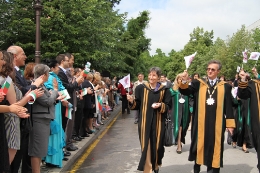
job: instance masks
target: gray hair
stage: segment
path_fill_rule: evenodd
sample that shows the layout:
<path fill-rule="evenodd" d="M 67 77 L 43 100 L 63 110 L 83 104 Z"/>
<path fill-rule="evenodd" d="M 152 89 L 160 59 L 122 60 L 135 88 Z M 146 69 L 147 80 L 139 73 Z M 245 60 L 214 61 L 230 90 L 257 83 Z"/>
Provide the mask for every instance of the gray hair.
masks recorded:
<path fill-rule="evenodd" d="M 18 52 L 18 48 L 21 48 L 18 46 L 13 46 L 15 45 L 11 46 L 7 49 L 7 52 L 9 52 L 13 54 L 17 54 Z"/>
<path fill-rule="evenodd" d="M 223 65 L 219 62 L 221 61 L 215 60 L 211 60 L 209 61 L 207 66 L 209 66 L 211 64 L 218 64 L 219 67 L 218 70 L 221 70 L 222 66 Z"/>
<path fill-rule="evenodd" d="M 152 72 L 152 71 L 156 72 L 156 73 L 158 76 L 159 78 L 161 75 L 161 69 L 158 67 L 153 67 L 149 69 L 148 74 Z"/>
<path fill-rule="evenodd" d="M 34 77 L 35 79 L 41 76 L 41 75 L 48 74 L 50 70 L 50 69 L 47 65 L 43 64 L 38 64 L 34 67 L 33 74 L 34 72 Z"/>

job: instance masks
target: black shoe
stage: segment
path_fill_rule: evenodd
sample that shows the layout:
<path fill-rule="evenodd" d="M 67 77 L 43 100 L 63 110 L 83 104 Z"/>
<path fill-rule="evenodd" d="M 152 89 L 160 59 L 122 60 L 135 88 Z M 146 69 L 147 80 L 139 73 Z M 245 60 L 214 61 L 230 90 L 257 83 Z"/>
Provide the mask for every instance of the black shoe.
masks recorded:
<path fill-rule="evenodd" d="M 83 139 L 81 139 L 77 136 L 78 137 L 73 137 L 73 140 L 77 141 L 81 141 Z"/>
<path fill-rule="evenodd" d="M 89 134 L 90 134 L 94 133 L 90 130 L 88 131 L 85 132 Z"/>
<path fill-rule="evenodd" d="M 91 136 L 87 133 L 86 133 L 82 136 L 85 137 L 89 137 Z"/>
<path fill-rule="evenodd" d="M 139 121 L 135 121 L 134 124 L 137 124 L 138 122 Z"/>
<path fill-rule="evenodd" d="M 154 173 L 159 173 L 159 168 L 158 170 L 154 170 Z"/>
<path fill-rule="evenodd" d="M 76 151 L 78 148 L 74 146 L 70 146 L 66 148 L 68 149 L 66 150 L 71 151 Z"/>
<path fill-rule="evenodd" d="M 48 163 L 46 163 L 46 167 L 50 168 L 54 168 L 58 167 L 58 166 Z"/>
<path fill-rule="evenodd" d="M 64 156 L 71 156 L 71 153 L 67 151 L 64 151 Z"/>
<path fill-rule="evenodd" d="M 68 161 L 69 159 L 64 157 L 63 160 L 64 161 Z"/>
<path fill-rule="evenodd" d="M 85 137 L 79 136 L 78 137 L 78 138 L 83 139 L 85 139 Z"/>

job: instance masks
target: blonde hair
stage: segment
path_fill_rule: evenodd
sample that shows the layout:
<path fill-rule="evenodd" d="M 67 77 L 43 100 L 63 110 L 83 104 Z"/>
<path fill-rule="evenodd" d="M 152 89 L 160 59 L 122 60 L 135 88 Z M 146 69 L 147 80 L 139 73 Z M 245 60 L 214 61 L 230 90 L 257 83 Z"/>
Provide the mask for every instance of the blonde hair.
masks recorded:
<path fill-rule="evenodd" d="M 174 89 L 175 91 L 179 89 L 178 79 L 182 77 L 183 75 L 183 73 L 181 73 L 177 75 L 174 81 L 173 91 Z"/>

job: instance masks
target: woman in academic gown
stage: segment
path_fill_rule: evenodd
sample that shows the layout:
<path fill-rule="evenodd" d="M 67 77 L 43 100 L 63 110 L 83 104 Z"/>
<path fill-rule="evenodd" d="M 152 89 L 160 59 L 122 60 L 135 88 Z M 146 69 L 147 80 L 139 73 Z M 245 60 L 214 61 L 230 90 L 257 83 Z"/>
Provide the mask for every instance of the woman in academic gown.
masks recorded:
<path fill-rule="evenodd" d="M 135 90 L 135 98 L 127 94 L 127 98 L 130 103 L 130 108 L 139 111 L 138 130 L 139 134 L 139 138 L 141 146 L 141 158 L 139 163 L 138 170 L 143 171 L 146 173 L 151 173 L 153 169 L 155 173 L 159 173 L 159 167 L 162 163 L 162 159 L 164 155 L 164 142 L 165 124 L 165 120 L 168 111 L 171 107 L 171 95 L 169 89 L 166 89 L 164 85 L 162 85 L 158 82 L 161 75 L 161 70 L 157 67 L 152 67 L 149 71 L 148 78 L 148 82 L 137 86 Z"/>
<path fill-rule="evenodd" d="M 178 74 L 175 79 L 174 84 L 174 85 L 170 90 L 172 97 L 172 119 L 174 126 L 174 133 L 173 135 L 177 144 L 177 148 L 176 152 L 179 154 L 183 153 L 182 152 L 182 144 L 180 143 L 184 143 L 185 145 L 185 138 L 187 130 L 189 126 L 190 119 L 189 106 L 189 96 L 182 95 L 179 91 L 178 82 L 181 82 L 182 76 L 182 74 Z"/>

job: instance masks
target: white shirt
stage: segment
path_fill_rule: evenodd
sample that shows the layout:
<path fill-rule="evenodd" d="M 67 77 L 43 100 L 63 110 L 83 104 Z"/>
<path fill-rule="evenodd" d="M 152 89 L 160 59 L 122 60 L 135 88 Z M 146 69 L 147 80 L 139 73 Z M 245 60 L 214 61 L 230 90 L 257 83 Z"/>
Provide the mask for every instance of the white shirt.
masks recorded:
<path fill-rule="evenodd" d="M 20 70 L 18 66 L 13 67 L 18 71 Z"/>
<path fill-rule="evenodd" d="M 210 84 L 210 86 L 212 82 L 210 81 L 213 81 L 213 85 L 212 86 L 216 83 L 217 79 L 216 77 L 214 80 L 208 79 Z"/>
<path fill-rule="evenodd" d="M 64 67 L 59 66 L 63 71 L 66 75 L 66 69 L 62 68 Z"/>
<path fill-rule="evenodd" d="M 137 81 L 138 85 L 142 84 L 143 82 L 144 81 L 139 82 L 141 81 Z"/>

